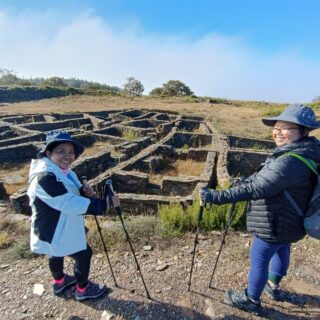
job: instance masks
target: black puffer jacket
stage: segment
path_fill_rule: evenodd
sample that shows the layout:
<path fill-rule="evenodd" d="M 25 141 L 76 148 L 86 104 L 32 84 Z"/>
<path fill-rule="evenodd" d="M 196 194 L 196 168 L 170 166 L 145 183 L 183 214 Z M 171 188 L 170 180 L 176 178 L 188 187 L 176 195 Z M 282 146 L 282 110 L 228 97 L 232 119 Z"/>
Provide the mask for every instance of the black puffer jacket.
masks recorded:
<path fill-rule="evenodd" d="M 240 185 L 235 187 L 217 192 L 213 192 L 213 203 L 222 204 L 250 200 L 247 215 L 247 229 L 260 238 L 269 242 L 286 243 L 295 242 L 303 238 L 305 234 L 301 219 L 284 195 L 283 191 L 287 189 L 301 209 L 305 210 L 310 199 L 316 179 L 316 175 L 300 160 L 292 156 L 284 155 L 285 153 L 292 152 L 320 163 L 320 141 L 313 137 L 308 137 L 291 144 L 275 149 L 274 153 L 270 155 L 259 171 L 248 178 Z"/>

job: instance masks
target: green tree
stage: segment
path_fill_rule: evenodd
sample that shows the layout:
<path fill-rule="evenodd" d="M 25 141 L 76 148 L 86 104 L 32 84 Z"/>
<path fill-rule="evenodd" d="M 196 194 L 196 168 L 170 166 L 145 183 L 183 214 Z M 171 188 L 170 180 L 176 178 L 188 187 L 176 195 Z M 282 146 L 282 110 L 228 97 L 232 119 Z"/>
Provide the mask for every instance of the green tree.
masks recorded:
<path fill-rule="evenodd" d="M 133 100 L 135 96 L 141 96 L 144 90 L 144 87 L 141 82 L 133 77 L 129 77 L 128 79 L 127 77 L 127 84 L 126 82 L 123 86 L 123 92 L 128 95 L 130 96 L 131 100 Z"/>
<path fill-rule="evenodd" d="M 163 95 L 168 96 L 189 96 L 193 94 L 193 93 L 187 85 L 182 82 L 178 80 L 169 80 L 167 83 L 163 84 Z"/>
<path fill-rule="evenodd" d="M 159 96 L 163 95 L 163 88 L 159 87 L 155 87 L 157 88 L 152 89 L 149 94 L 149 95 L 154 96 Z"/>

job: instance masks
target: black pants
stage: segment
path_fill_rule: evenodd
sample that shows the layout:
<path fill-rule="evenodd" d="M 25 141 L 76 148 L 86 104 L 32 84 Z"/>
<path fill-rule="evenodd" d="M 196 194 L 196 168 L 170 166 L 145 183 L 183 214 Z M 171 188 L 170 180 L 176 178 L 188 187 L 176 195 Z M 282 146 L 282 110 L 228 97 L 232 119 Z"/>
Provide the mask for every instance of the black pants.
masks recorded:
<path fill-rule="evenodd" d="M 68 255 L 75 261 L 74 266 L 74 275 L 76 279 L 77 283 L 80 287 L 84 287 L 88 280 L 90 268 L 90 264 L 92 255 L 92 251 L 91 247 L 87 243 L 87 247 L 85 250 L 74 253 L 76 254 Z M 64 275 L 63 269 L 64 267 L 64 257 L 59 257 L 49 256 L 49 268 L 54 279 L 57 280 L 61 279 Z"/>

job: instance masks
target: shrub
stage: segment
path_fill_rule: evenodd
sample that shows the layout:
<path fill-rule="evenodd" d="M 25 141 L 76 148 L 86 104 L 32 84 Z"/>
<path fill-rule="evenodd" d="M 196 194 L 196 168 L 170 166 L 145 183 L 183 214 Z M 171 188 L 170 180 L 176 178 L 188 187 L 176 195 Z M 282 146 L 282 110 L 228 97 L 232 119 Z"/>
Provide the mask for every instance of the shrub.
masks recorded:
<path fill-rule="evenodd" d="M 137 139 L 139 136 L 137 132 L 130 128 L 129 128 L 124 131 L 123 138 L 129 141 L 133 141 Z"/>
<path fill-rule="evenodd" d="M 160 230 L 161 234 L 166 237 L 171 237 L 180 236 L 189 231 L 194 231 L 197 226 L 198 216 L 200 207 L 199 202 L 195 201 L 185 209 L 179 204 L 164 205 L 159 207 Z M 217 205 L 211 205 L 208 209 L 204 209 L 204 212 L 200 227 L 204 231 L 219 230 L 225 228 L 228 222 L 231 204 L 219 206 Z M 231 225 L 234 229 L 241 230 L 245 228 L 245 216 L 244 212 L 245 206 L 245 202 L 240 202 L 236 206 Z"/>

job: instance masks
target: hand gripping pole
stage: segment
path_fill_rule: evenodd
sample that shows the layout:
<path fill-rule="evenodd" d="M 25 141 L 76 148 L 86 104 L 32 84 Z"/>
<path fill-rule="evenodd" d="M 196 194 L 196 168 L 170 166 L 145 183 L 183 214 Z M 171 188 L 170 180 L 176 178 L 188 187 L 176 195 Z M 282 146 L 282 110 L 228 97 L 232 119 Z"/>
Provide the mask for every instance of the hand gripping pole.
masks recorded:
<path fill-rule="evenodd" d="M 126 241 L 128 241 L 132 254 L 136 263 L 137 269 L 140 275 L 143 285 L 145 289 L 146 293 L 148 299 L 151 299 L 142 274 L 141 269 L 135 254 L 129 235 L 125 227 L 122 215 L 121 208 L 119 207 L 114 207 L 113 204 L 112 198 L 114 194 L 114 191 L 112 186 L 112 182 L 109 178 L 106 182 L 106 191 L 109 202 L 110 207 L 113 207 L 115 210 L 120 219 L 126 238 Z"/>

